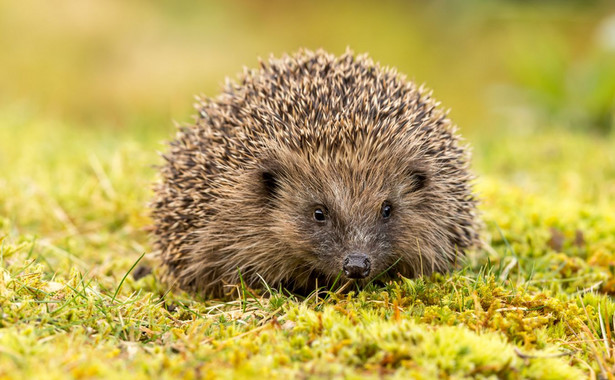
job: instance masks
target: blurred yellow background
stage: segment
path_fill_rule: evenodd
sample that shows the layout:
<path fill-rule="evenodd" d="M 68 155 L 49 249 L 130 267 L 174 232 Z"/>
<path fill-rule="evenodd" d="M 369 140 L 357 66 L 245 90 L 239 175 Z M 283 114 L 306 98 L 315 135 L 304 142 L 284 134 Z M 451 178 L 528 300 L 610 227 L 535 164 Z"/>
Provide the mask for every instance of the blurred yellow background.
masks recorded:
<path fill-rule="evenodd" d="M 226 77 L 232 78 L 245 66 L 256 66 L 258 57 L 295 52 L 299 47 L 323 48 L 337 54 L 349 47 L 357 53 L 367 52 L 384 65 L 396 67 L 410 78 L 433 89 L 465 134 L 506 129 L 532 132 L 547 127 L 570 128 L 601 134 L 614 130 L 615 113 L 615 1 L 505 1 L 337 2 L 231 1 L 227 2 L 58 0 L 54 1 L 27 0 L 17 1 L 1 0 L 0 5 L 0 101 L 4 108 L 18 109 L 38 117 L 70 121 L 85 127 L 97 126 L 126 128 L 136 124 L 169 130 L 173 120 L 183 123 L 191 120 L 193 95 L 215 96 Z"/>

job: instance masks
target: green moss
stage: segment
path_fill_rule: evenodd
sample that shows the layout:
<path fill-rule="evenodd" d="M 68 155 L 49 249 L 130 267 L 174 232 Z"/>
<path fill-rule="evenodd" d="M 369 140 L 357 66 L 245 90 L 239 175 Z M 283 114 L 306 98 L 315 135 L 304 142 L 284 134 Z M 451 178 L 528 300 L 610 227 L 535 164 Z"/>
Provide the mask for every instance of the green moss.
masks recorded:
<path fill-rule="evenodd" d="M 615 182 L 605 174 L 614 160 L 613 138 L 600 140 L 570 133 L 523 137 L 503 135 L 499 140 L 474 140 L 487 248 L 472 253 L 454 274 L 395 281 L 358 292 L 312 297 L 304 301 L 271 290 L 272 295 L 222 301 L 201 299 L 169 290 L 155 279 L 156 270 L 147 239 L 149 184 L 154 179 L 157 143 L 167 134 L 162 131 L 81 131 L 75 136 L 76 127 L 14 117 L 9 113 L 0 114 L 0 152 L 15 159 L 1 161 L 0 202 L 0 378 L 32 378 L 43 372 L 50 378 L 175 378 L 221 377 L 225 378 L 288 377 L 407 378 L 575 378 L 613 370 L 615 304 L 610 297 L 615 288 Z M 547 139 L 553 149 L 573 152 L 543 166 L 540 152 Z M 137 262 L 155 270 L 136 281 L 129 271 Z M 20 147 L 10 142 L 16 139 L 30 142 Z M 521 159 L 517 156 L 520 148 L 527 154 Z"/>

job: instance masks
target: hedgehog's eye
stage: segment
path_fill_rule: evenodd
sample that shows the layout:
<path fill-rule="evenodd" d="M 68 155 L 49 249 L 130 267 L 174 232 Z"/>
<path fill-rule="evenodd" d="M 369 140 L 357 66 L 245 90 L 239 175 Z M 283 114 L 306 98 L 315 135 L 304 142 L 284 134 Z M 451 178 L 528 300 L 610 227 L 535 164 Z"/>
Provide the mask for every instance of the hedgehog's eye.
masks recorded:
<path fill-rule="evenodd" d="M 391 215 L 392 211 L 392 207 L 388 202 L 384 202 L 381 207 L 381 215 L 384 219 L 388 219 Z"/>
<path fill-rule="evenodd" d="M 315 220 L 319 222 L 323 222 L 326 220 L 326 216 L 324 210 L 321 208 L 319 207 L 315 209 L 313 215 Z"/>

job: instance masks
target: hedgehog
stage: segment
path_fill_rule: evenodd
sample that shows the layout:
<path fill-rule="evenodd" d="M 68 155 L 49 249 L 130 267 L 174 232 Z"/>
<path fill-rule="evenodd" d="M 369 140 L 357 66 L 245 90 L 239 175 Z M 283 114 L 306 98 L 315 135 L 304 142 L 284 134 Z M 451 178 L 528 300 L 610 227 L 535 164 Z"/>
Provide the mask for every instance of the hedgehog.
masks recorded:
<path fill-rule="evenodd" d="M 361 286 L 374 282 L 448 272 L 469 249 L 478 245 L 479 223 L 476 214 L 476 198 L 472 190 L 473 176 L 469 169 L 470 152 L 446 114 L 428 90 L 390 68 L 382 67 L 366 55 L 355 56 L 350 50 L 338 57 L 323 51 L 302 50 L 292 55 L 261 61 L 258 69 L 245 69 L 236 81 L 228 80 L 220 96 L 198 99 L 195 123 L 180 127 L 164 156 L 152 206 L 154 247 L 162 262 L 164 279 L 185 290 L 211 297 L 228 296 L 228 289 L 240 283 L 253 288 L 282 288 L 301 294 L 346 281 Z"/>

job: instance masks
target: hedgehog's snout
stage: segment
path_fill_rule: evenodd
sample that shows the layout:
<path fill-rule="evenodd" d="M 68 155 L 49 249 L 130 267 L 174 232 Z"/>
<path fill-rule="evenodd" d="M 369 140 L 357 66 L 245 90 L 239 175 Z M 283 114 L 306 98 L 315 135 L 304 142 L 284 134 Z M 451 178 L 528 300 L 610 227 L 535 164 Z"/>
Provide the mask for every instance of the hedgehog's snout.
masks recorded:
<path fill-rule="evenodd" d="M 346 276 L 351 279 L 361 279 L 366 277 L 369 275 L 371 267 L 371 262 L 369 258 L 366 254 L 362 253 L 351 253 L 344 258 L 343 265 L 343 269 Z"/>

